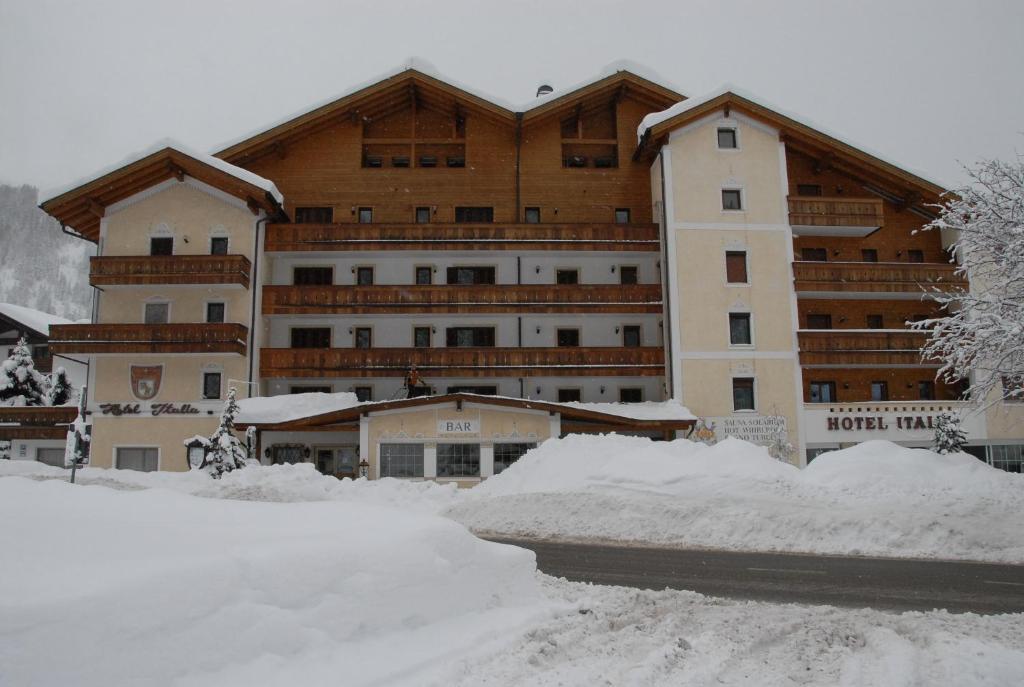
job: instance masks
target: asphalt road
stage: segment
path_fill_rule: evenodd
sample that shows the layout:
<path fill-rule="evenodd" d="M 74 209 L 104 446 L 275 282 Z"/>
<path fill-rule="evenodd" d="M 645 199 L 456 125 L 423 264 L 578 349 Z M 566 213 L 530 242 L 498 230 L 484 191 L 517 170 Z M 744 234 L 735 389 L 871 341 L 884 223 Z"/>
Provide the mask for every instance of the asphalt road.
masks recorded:
<path fill-rule="evenodd" d="M 697 550 L 605 545 L 488 537 L 492 540 L 534 550 L 540 570 L 548 574 L 577 581 L 651 589 L 671 588 L 697 591 L 707 595 L 777 602 L 787 602 L 898 610 L 921 610 L 946 609 L 952 612 L 998 613 L 1024 612 L 1024 566 L 965 562 Z"/>

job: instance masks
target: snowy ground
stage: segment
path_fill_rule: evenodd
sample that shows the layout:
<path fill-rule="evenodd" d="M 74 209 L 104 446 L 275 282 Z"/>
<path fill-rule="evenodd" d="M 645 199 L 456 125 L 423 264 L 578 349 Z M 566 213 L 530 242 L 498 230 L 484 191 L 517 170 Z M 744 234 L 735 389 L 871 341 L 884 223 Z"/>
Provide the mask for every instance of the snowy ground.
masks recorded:
<path fill-rule="evenodd" d="M 331 482 L 299 467 L 245 470 L 216 483 L 204 475 L 147 474 L 85 469 L 78 487 L 53 478 L 62 473 L 43 467 L 32 478 L 0 477 L 0 544 L 3 582 L 0 586 L 0 685 L 417 685 L 512 686 L 673 685 L 1014 685 L 1024 683 L 1024 615 L 989 616 L 885 612 L 719 600 L 688 592 L 644 591 L 570 583 L 538 574 L 529 551 L 477 540 L 459 524 L 431 513 L 467 498 L 450 488 L 395 482 Z M 8 465 L 3 472 L 28 472 L 28 465 Z"/>

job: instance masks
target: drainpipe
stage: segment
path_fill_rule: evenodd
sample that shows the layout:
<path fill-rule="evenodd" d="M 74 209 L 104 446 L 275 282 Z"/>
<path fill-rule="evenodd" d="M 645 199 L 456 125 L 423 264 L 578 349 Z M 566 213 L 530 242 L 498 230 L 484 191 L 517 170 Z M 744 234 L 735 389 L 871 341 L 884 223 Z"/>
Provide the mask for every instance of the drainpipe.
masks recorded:
<path fill-rule="evenodd" d="M 263 218 L 257 219 L 256 225 L 252 266 L 252 271 L 250 277 L 250 288 L 252 293 L 250 319 L 248 350 L 249 355 L 248 386 L 248 395 L 252 398 L 253 379 L 254 373 L 253 368 L 255 356 L 254 352 L 255 332 L 257 314 L 256 310 L 257 294 L 261 287 L 258 281 L 258 272 L 260 253 L 260 233 L 261 225 L 265 225 L 270 219 L 270 214 L 265 214 Z"/>
<path fill-rule="evenodd" d="M 91 357 L 85 361 L 81 361 L 65 356 L 58 355 L 54 357 L 61 357 L 85 365 L 85 379 L 80 396 L 79 402 L 83 419 L 85 418 L 87 406 L 88 408 L 87 398 L 91 369 Z M 98 293 L 104 290 L 90 283 L 91 288 L 93 289 L 92 293 L 90 311 L 90 321 L 96 324 L 98 309 Z M 68 229 L 64 222 L 58 222 L 63 233 L 78 239 L 89 241 L 89 239 L 80 233 Z M 99 256 L 99 239 L 95 243 L 95 248 L 96 256 Z"/>
<path fill-rule="evenodd" d="M 671 398 L 674 385 L 674 366 L 671 325 L 672 317 L 671 277 L 669 267 L 670 263 L 667 240 L 668 232 L 672 230 L 668 223 L 664 157 L 660 151 L 658 156 L 661 175 L 661 196 L 662 234 L 661 239 L 663 299 L 665 306 L 663 313 L 663 333 L 666 356 L 667 387 L 669 398 Z"/>
<path fill-rule="evenodd" d="M 515 145 L 516 150 L 515 167 L 515 212 L 514 219 L 516 223 L 520 223 L 521 213 L 521 195 L 520 172 L 522 128 L 523 113 L 517 111 L 516 116 Z"/>

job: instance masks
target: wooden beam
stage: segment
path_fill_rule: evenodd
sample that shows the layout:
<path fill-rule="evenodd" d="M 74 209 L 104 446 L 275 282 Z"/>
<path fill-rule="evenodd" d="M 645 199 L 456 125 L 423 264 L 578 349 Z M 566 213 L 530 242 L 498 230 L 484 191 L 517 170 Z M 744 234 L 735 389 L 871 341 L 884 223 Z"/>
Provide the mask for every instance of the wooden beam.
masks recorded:
<path fill-rule="evenodd" d="M 85 199 L 86 208 L 88 212 L 98 218 L 103 218 L 105 214 L 105 207 L 94 199 L 90 197 Z"/>
<path fill-rule="evenodd" d="M 181 167 L 170 161 L 168 161 L 166 165 L 167 170 L 176 178 L 178 182 L 183 182 L 185 178 L 185 171 Z"/>
<path fill-rule="evenodd" d="M 254 215 L 258 215 L 262 207 L 256 199 L 251 196 L 247 196 L 246 201 L 247 206 L 250 211 Z"/>

